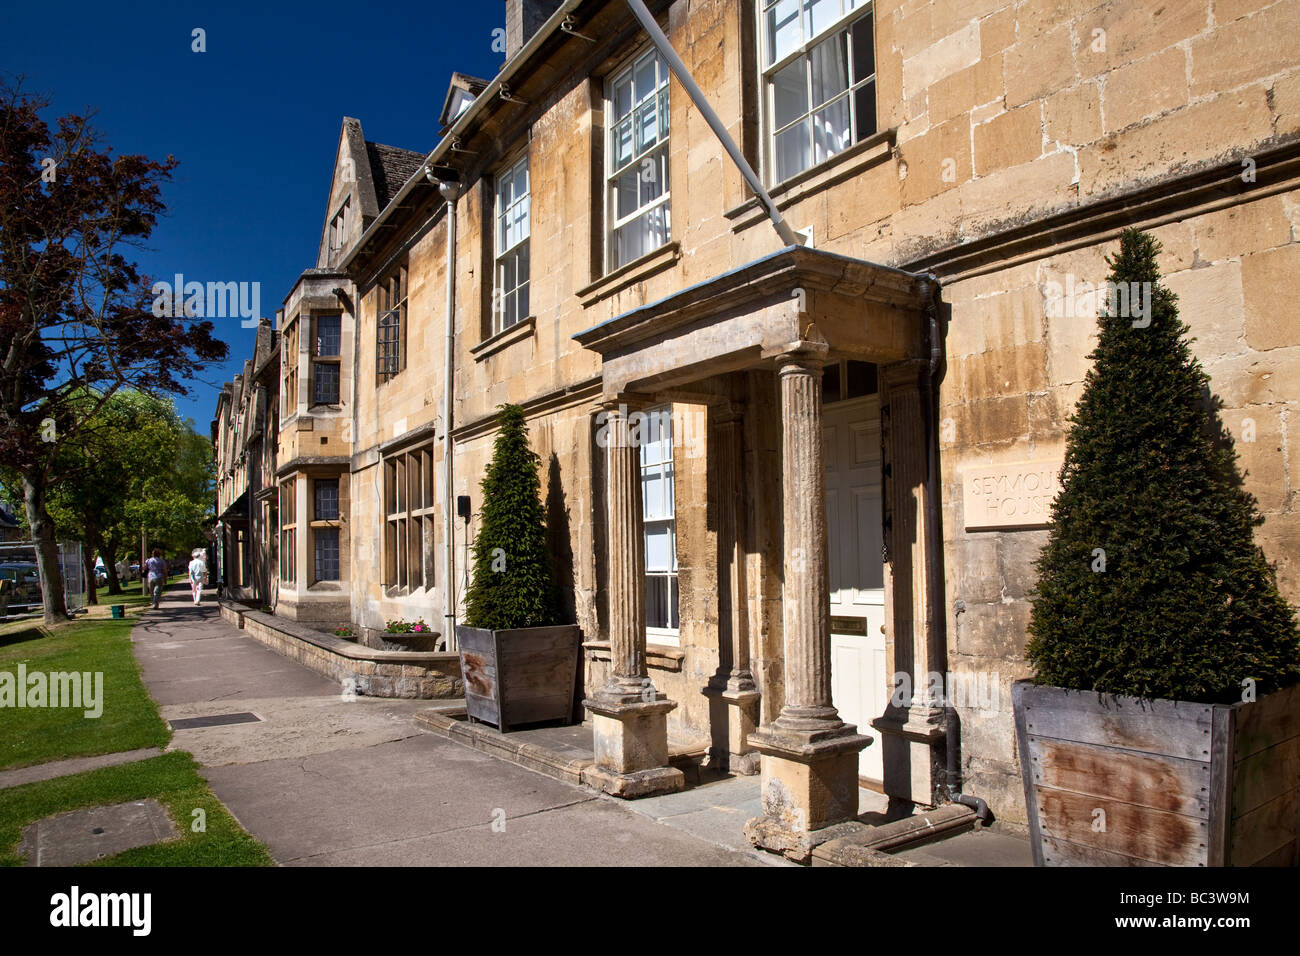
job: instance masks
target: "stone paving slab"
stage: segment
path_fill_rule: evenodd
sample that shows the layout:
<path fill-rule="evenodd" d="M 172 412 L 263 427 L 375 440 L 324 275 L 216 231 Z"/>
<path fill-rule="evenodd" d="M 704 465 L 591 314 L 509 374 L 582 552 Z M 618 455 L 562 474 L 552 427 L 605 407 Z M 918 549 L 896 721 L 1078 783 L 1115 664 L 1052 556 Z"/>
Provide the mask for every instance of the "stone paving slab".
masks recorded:
<path fill-rule="evenodd" d="M 87 808 L 56 815 L 34 822 L 24 829 L 18 852 L 26 858 L 26 865 L 35 867 L 68 866 L 89 862 L 137 847 L 156 843 L 180 836 L 166 809 L 157 800 L 148 800 Z"/>
<path fill-rule="evenodd" d="M 425 734 L 378 746 L 319 754 L 303 760 L 273 760 L 253 764 L 205 768 L 203 774 L 218 797 L 235 811 L 242 824 L 268 844 L 275 859 L 286 865 L 508 866 L 519 865 L 753 866 L 766 864 L 755 852 L 740 853 L 661 825 L 615 801 L 529 771 L 435 735 Z"/>
<path fill-rule="evenodd" d="M 910 850 L 904 850 L 891 855 L 917 865 L 928 866 L 1031 867 L 1033 863 L 1029 838 L 1010 833 L 984 829 L 977 829 L 969 832 Z"/>
<path fill-rule="evenodd" d="M 143 748 L 123 752 L 46 762 L 22 768 L 0 771 L 0 789 L 31 783 L 147 759 L 161 755 L 164 751 L 159 748 Z"/>
<path fill-rule="evenodd" d="M 333 696 L 235 698 L 161 706 L 161 715 L 169 721 L 246 711 L 262 718 L 256 722 L 175 730 L 168 750 L 188 750 L 202 766 L 216 766 L 272 759 L 299 759 L 333 750 L 366 747 L 423 733 L 410 719 L 415 712 L 427 708 L 427 701 L 359 697 L 348 701 L 337 694 Z"/>

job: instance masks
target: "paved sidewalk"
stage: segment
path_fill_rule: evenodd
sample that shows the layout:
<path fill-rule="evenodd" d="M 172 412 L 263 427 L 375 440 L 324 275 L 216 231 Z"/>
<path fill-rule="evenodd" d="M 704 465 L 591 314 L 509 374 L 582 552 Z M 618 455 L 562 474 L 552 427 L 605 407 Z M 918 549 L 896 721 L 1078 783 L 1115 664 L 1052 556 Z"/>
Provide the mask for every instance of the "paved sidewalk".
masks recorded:
<path fill-rule="evenodd" d="M 29 783 L 43 781 L 60 777 L 147 759 L 161 755 L 163 751 L 158 748 L 142 748 L 136 750 L 47 762 L 10 770 L 0 771 L 0 790 Z"/>
<path fill-rule="evenodd" d="M 146 613 L 132 635 L 145 682 L 166 720 L 250 713 L 260 720 L 176 731 L 169 748 L 193 752 L 214 792 L 249 831 L 268 845 L 273 857 L 283 865 L 497 865 L 764 866 L 777 862 L 749 849 L 733 849 L 665 824 L 618 801 L 526 770 L 421 730 L 410 717 L 431 702 L 341 697 L 338 685 L 273 652 L 222 620 L 211 596 L 196 609 L 185 590 L 167 592 L 161 609 Z"/>

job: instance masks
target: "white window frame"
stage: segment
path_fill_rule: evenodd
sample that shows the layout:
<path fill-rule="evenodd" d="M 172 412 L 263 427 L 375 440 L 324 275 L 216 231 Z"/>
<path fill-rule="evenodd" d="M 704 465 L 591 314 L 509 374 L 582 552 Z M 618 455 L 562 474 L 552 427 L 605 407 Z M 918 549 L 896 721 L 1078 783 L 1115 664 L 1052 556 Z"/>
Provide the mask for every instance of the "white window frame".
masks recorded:
<path fill-rule="evenodd" d="M 494 180 L 494 276 L 492 318 L 494 335 L 504 331 L 527 318 L 531 310 L 518 310 L 519 292 L 531 297 L 531 175 L 527 153 L 507 165 Z M 508 246 L 504 246 L 507 231 L 504 227 L 507 216 L 523 205 L 524 235 Z M 502 208 L 502 186 L 508 181 L 517 183 L 521 168 L 524 176 L 525 190 L 522 196 L 514 195 L 507 208 Z M 505 288 L 504 281 L 506 260 L 513 256 L 516 264 L 516 281 L 513 287 Z M 518 278 L 518 262 L 521 251 L 529 263 L 529 277 L 520 282 Z M 511 294 L 515 296 L 516 312 L 511 321 L 507 322 L 506 303 Z"/>
<path fill-rule="evenodd" d="M 665 239 L 658 249 L 672 240 L 669 148 L 671 135 L 671 105 L 669 101 L 669 68 L 652 44 L 640 49 L 612 73 L 605 83 L 605 115 L 608 119 L 605 148 L 604 176 L 605 260 L 606 271 L 611 272 L 640 257 L 634 256 L 620 263 L 616 256 L 615 236 L 618 231 L 659 207 L 664 207 L 665 221 Z M 616 115 L 615 92 L 625 79 L 634 81 L 637 68 L 648 59 L 656 60 L 656 84 L 653 96 L 656 102 L 656 115 L 662 118 L 653 144 L 641 151 L 636 148 L 635 113 L 650 97 L 630 102 L 628 113 L 621 119 L 632 119 L 632 159 L 615 168 L 615 135 L 621 120 Z M 663 179 L 663 189 L 659 196 L 642 204 L 639 199 L 637 209 L 621 217 L 615 217 L 615 183 L 620 176 L 642 165 L 661 149 L 664 155 L 661 171 L 655 173 Z M 656 250 L 646 249 L 639 255 L 645 255 Z"/>
<path fill-rule="evenodd" d="M 759 0 L 756 4 L 759 78 L 763 134 L 763 163 L 767 185 L 773 187 L 813 169 L 879 131 L 877 70 L 878 66 L 875 39 L 876 13 L 873 0 L 840 0 L 840 15 L 813 32 L 809 22 L 809 10 L 835 0 Z M 814 104 L 811 83 L 811 71 L 806 69 L 806 111 L 779 129 L 775 129 L 775 76 L 793 63 L 810 57 L 811 51 L 822 43 L 850 30 L 859 18 L 871 16 L 873 69 L 870 75 L 854 80 L 853 45 L 849 36 L 845 66 L 848 83 L 846 89 L 823 103 Z M 815 127 L 809 125 L 810 162 L 807 166 L 782 178 L 778 174 L 777 136 L 827 109 L 839 101 L 847 102 L 850 121 L 849 142 L 841 149 L 817 159 Z M 769 50 L 768 13 L 790 2 L 796 5 L 799 41 L 781 57 L 767 64 L 773 51 Z M 865 132 L 856 105 L 857 92 L 868 86 L 873 88 L 870 130 Z"/>
<path fill-rule="evenodd" d="M 676 616 L 680 626 L 680 585 L 674 599 L 674 584 L 679 578 L 677 547 L 675 504 L 676 484 L 674 450 L 673 405 L 668 405 L 647 410 L 642 418 L 639 444 L 639 468 L 642 491 L 642 512 L 645 529 L 642 544 L 645 561 L 646 593 L 648 601 L 650 579 L 657 576 L 665 579 L 669 622 Z M 652 525 L 667 529 L 671 550 L 671 560 L 667 569 L 650 570 L 648 556 L 648 535 Z M 680 645 L 680 627 L 652 627 L 647 622 L 646 635 L 657 643 Z M 660 500 L 654 503 L 647 494 L 648 479 L 655 475 L 659 477 Z M 662 432 L 662 424 L 667 424 L 667 436 Z"/>

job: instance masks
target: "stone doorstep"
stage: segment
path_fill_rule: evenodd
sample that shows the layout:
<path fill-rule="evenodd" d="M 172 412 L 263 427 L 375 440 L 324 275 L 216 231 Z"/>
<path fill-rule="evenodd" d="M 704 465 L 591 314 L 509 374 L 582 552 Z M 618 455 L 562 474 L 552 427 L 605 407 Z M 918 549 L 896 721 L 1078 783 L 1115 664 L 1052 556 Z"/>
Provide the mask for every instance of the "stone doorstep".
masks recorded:
<path fill-rule="evenodd" d="M 861 829 L 839 836 L 814 848 L 811 853 L 813 866 L 909 866 L 914 864 L 894 858 L 890 854 L 974 829 L 977 816 L 972 808 L 957 804 L 949 804 L 930 811 L 919 812 L 912 816 L 878 826 L 860 825 Z"/>
<path fill-rule="evenodd" d="M 529 731 L 514 731 L 505 735 L 491 725 L 467 721 L 464 704 L 449 703 L 416 712 L 414 719 L 417 724 L 444 737 L 520 766 L 573 785 L 584 785 L 583 774 L 594 769 L 594 752 L 590 746 L 584 748 L 581 757 L 563 753 L 523 738 Z M 698 779 L 697 762 L 707 753 L 707 745 L 676 742 L 669 740 L 670 765 L 686 771 L 687 779 Z"/>

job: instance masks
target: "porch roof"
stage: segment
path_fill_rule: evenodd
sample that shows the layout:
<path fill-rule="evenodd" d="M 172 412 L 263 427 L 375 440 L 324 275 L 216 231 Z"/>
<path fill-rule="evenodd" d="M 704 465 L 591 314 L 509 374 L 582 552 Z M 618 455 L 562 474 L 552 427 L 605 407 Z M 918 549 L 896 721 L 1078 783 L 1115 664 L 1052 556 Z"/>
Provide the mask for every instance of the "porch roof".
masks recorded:
<path fill-rule="evenodd" d="M 793 245 L 629 311 L 575 334 L 572 338 L 603 356 L 604 393 L 659 390 L 716 374 L 759 365 L 798 342 L 826 346 L 828 358 L 851 358 L 882 363 L 924 357 L 925 311 L 931 296 L 929 277 L 838 254 Z"/>

